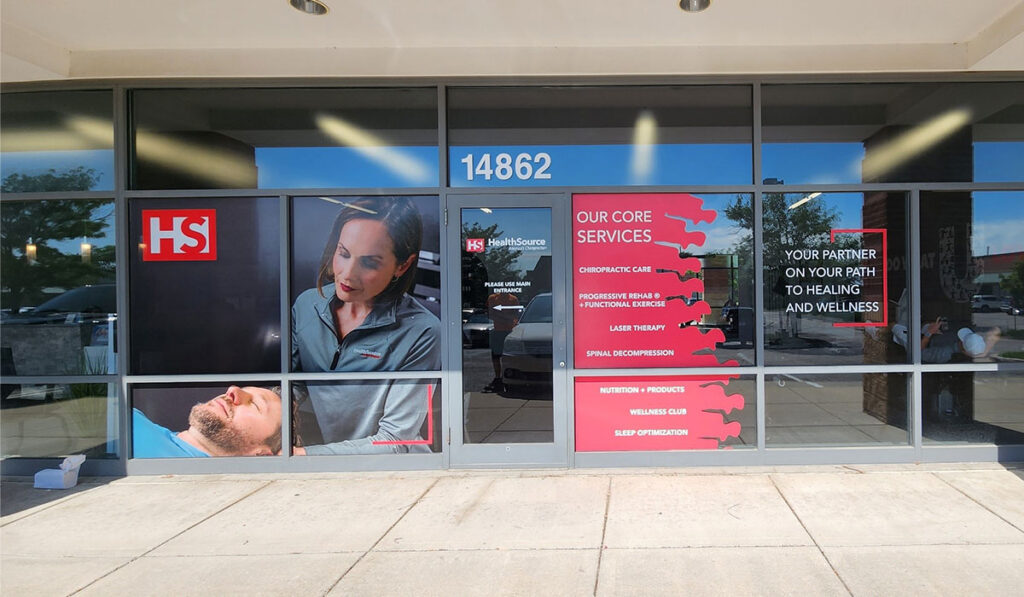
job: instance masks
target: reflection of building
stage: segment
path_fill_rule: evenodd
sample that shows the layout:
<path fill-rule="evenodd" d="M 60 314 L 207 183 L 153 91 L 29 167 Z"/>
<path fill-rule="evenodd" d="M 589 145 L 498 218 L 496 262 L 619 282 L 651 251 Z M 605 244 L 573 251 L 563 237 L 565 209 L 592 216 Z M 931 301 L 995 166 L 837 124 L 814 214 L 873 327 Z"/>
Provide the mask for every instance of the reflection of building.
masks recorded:
<path fill-rule="evenodd" d="M 973 282 L 976 288 L 976 294 L 1003 296 L 1008 293 L 1000 286 L 1000 277 L 1004 276 L 1012 271 L 1015 264 L 1024 258 L 1024 252 L 1010 252 L 1012 253 L 992 254 L 974 257 L 979 262 L 983 273 L 976 277 Z"/>

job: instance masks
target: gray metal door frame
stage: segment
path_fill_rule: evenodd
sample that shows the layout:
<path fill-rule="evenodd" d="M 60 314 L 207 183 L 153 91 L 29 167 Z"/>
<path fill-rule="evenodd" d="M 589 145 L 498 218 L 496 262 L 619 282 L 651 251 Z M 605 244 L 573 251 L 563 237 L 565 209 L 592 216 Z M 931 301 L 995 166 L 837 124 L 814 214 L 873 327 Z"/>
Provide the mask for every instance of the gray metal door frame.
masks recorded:
<path fill-rule="evenodd" d="M 448 429 L 450 466 L 455 468 L 520 467 L 568 467 L 570 457 L 569 430 L 568 319 L 568 285 L 561 283 L 567 279 L 567 263 L 568 195 L 564 193 L 498 194 L 480 192 L 469 194 L 449 193 L 446 198 L 446 240 L 450 264 L 447 283 L 450 299 L 446 305 L 449 360 L 452 369 L 448 381 L 450 390 L 444 393 L 449 425 Z M 552 254 L 553 344 L 552 348 L 553 394 L 552 412 L 554 437 L 552 443 L 467 443 L 464 436 L 462 331 L 461 326 L 461 267 L 456 256 L 461 255 L 461 209 L 480 208 L 551 208 Z"/>

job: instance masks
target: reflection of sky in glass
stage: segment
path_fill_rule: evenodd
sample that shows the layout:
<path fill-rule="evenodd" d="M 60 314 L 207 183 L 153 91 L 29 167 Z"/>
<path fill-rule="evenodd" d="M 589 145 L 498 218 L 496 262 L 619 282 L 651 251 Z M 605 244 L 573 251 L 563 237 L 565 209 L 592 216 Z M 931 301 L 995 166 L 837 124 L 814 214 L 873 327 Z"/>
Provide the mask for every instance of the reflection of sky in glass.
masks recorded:
<path fill-rule="evenodd" d="M 764 143 L 762 153 L 762 168 L 763 178 L 778 178 L 789 184 L 861 184 L 861 164 L 864 157 L 863 145 L 859 143 Z M 974 182 L 1003 182 L 1024 180 L 1024 142 L 974 142 Z"/>
<path fill-rule="evenodd" d="M 863 199 L 863 193 L 824 193 L 810 202 L 821 202 L 840 216 L 834 227 L 843 229 L 863 227 L 862 217 Z M 791 195 L 794 201 L 799 199 L 802 195 Z"/>
<path fill-rule="evenodd" d="M 974 142 L 974 181 L 981 182 L 1019 181 L 1024 180 L 1024 141 L 1008 141 L 1004 142 Z"/>
<path fill-rule="evenodd" d="M 524 251 L 516 261 L 517 266 L 526 271 L 532 270 L 541 256 L 551 256 L 551 210 L 547 208 L 493 208 L 492 213 L 488 214 L 477 208 L 463 208 L 462 213 L 462 222 L 468 225 L 476 224 L 483 228 L 498 223 L 498 230 L 502 232 L 501 238 L 520 237 L 527 239 L 545 239 L 547 249 L 538 251 Z"/>
<path fill-rule="evenodd" d="M 736 222 L 727 217 L 725 211 L 727 206 L 735 203 L 737 195 L 731 194 L 729 195 L 695 195 L 704 201 L 703 208 L 714 210 L 717 214 L 715 221 L 709 224 L 703 222 L 696 224 L 687 220 L 686 225 L 688 231 L 699 231 L 706 234 L 706 240 L 701 250 L 708 253 L 713 252 L 731 253 L 744 235 L 751 232 L 739 227 Z M 750 195 L 740 195 L 748 206 L 752 200 Z"/>
<path fill-rule="evenodd" d="M 438 186 L 438 152 L 435 146 L 381 147 L 385 151 L 394 152 L 422 166 L 423 175 L 411 178 L 406 174 L 388 168 L 367 156 L 365 148 L 339 147 L 269 147 L 256 149 L 256 158 L 258 170 L 258 188 L 323 188 L 338 187 L 357 188 L 380 187 L 409 187 Z"/>
<path fill-rule="evenodd" d="M 762 147 L 762 178 L 777 178 L 788 184 L 857 184 L 861 183 L 860 164 L 864 157 L 863 145 L 859 143 L 765 143 Z"/>
<path fill-rule="evenodd" d="M 974 255 L 997 254 L 1024 251 L 1024 190 L 1013 192 L 973 192 L 973 202 L 974 218 L 972 230 L 972 250 Z"/>
<path fill-rule="evenodd" d="M 5 178 L 12 174 L 35 175 L 46 174 L 51 168 L 58 173 L 79 167 L 83 167 L 94 170 L 98 180 L 92 188 L 82 190 L 112 190 L 114 185 L 113 173 L 114 161 L 114 153 L 112 149 L 97 149 L 91 150 L 4 152 L 0 161 L 0 178 Z"/>
<path fill-rule="evenodd" d="M 975 255 L 994 254 L 1020 251 L 1024 251 L 1024 191 L 973 192 L 973 217 L 972 250 Z M 863 193 L 823 193 L 803 205 L 810 205 L 817 202 L 835 210 L 839 217 L 836 228 L 862 228 Z M 802 194 L 786 194 L 787 202 L 791 204 L 802 198 Z M 922 210 L 928 209 L 927 197 L 923 198 Z"/>

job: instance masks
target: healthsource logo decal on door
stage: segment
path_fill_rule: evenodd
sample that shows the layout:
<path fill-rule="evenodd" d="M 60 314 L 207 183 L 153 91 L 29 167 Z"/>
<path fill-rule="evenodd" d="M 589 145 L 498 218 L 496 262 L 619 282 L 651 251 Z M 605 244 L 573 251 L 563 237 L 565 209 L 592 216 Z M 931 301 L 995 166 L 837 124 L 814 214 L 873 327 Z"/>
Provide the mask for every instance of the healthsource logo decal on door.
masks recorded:
<path fill-rule="evenodd" d="M 177 209 L 175 210 L 143 210 L 141 215 L 143 235 L 142 257 L 143 261 L 213 261 L 217 260 L 216 235 L 216 209 Z"/>
<path fill-rule="evenodd" d="M 491 239 L 477 238 L 470 238 L 466 239 L 466 252 L 473 253 L 484 253 L 487 247 L 496 248 L 508 248 L 520 251 L 544 251 L 548 248 L 546 239 L 532 239 L 520 237 L 504 237 Z"/>

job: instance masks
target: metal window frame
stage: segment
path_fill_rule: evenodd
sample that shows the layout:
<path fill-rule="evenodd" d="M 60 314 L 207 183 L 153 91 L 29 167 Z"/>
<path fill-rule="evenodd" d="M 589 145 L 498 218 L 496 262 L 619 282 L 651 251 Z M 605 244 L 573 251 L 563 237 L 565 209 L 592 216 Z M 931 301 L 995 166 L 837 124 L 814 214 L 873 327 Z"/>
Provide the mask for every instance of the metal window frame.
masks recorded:
<path fill-rule="evenodd" d="M 857 184 L 818 185 L 798 184 L 764 185 L 761 173 L 763 85 L 886 83 L 990 83 L 1023 80 L 1020 72 L 972 73 L 936 73 L 727 75 L 667 76 L 505 76 L 473 77 L 205 78 L 50 81 L 3 84 L 3 93 L 48 91 L 110 90 L 114 115 L 114 191 L 4 194 L 0 201 L 60 199 L 113 199 L 115 204 L 118 314 L 118 374 L 98 376 L 16 376 L 5 379 L 8 384 L 92 382 L 118 383 L 120 412 L 119 458 L 87 461 L 84 474 L 115 475 L 131 474 L 401 470 L 449 468 L 450 409 L 461 399 L 453 389 L 458 373 L 445 364 L 440 371 L 363 374 L 309 374 L 288 372 L 288 341 L 282 342 L 281 371 L 269 374 L 136 376 L 127 372 L 130 317 L 128 297 L 128 200 L 150 198 L 277 197 L 281 204 L 282 323 L 289 327 L 290 198 L 311 195 L 426 195 L 438 197 L 440 211 L 445 212 L 449 196 L 467 194 L 549 194 L 640 192 L 743 193 L 753 196 L 755 220 L 755 328 L 761 336 L 755 346 L 756 364 L 750 367 L 711 369 L 648 369 L 574 370 L 572 360 L 572 334 L 569 338 L 569 385 L 576 375 L 738 374 L 754 377 L 756 390 L 757 448 L 746 450 L 682 452 L 576 453 L 569 445 L 568 466 L 690 466 L 715 465 L 896 463 L 984 460 L 989 461 L 1024 460 L 1024 445 L 924 445 L 921 434 L 921 384 L 924 373 L 964 371 L 1024 373 L 1024 364 L 994 363 L 935 365 L 921 363 L 920 347 L 914 345 L 911 363 L 879 366 L 862 365 L 832 366 L 828 372 L 890 372 L 910 375 L 911 438 L 907 446 L 885 447 L 766 448 L 765 444 L 765 385 L 767 376 L 780 372 L 812 374 L 823 368 L 764 366 L 763 259 L 762 202 L 765 192 L 790 193 L 896 191 L 909 195 L 908 265 L 910 270 L 912 337 L 920 331 L 920 195 L 922 191 L 1024 191 L 1024 182 Z M 132 191 L 127 188 L 131 142 L 129 94 L 135 89 L 346 88 L 355 87 L 392 88 L 407 87 L 435 88 L 437 94 L 439 171 L 437 187 L 401 188 L 307 188 L 157 191 Z M 448 175 L 447 91 L 454 87 L 585 87 L 674 86 L 680 85 L 742 85 L 751 88 L 752 158 L 751 185 L 514 187 L 488 188 L 451 187 Z M 155 462 L 127 458 L 131 441 L 129 391 L 132 384 L 263 380 L 279 382 L 287 400 L 292 380 L 350 380 L 356 378 L 439 378 L 442 384 L 442 453 L 425 455 L 189 459 Z M 55 458 L 3 458 L 0 469 L 3 475 L 24 475 L 57 462 Z M 452 299 L 446 281 L 460 269 L 446 253 L 444 238 L 451 233 L 442 223 L 441 305 Z M 290 409 L 284 409 L 282 435 L 286 443 L 290 435 Z M 573 438 L 573 403 L 568 396 L 568 438 Z M 445 333 L 441 354 L 452 352 Z M 571 263 L 571 250 L 567 250 L 566 263 Z M 571 275 L 563 282 L 571 287 Z"/>

